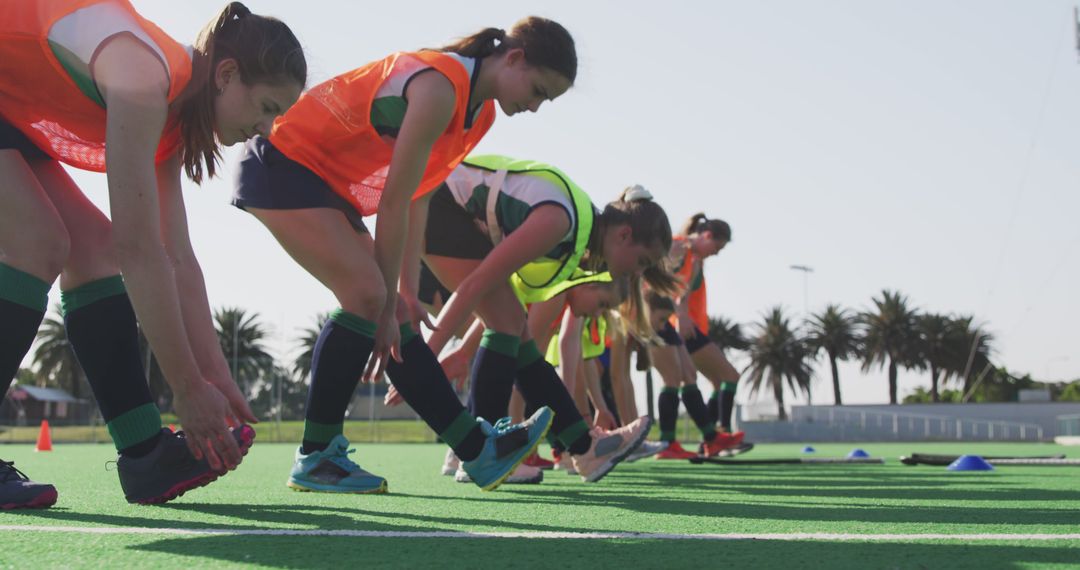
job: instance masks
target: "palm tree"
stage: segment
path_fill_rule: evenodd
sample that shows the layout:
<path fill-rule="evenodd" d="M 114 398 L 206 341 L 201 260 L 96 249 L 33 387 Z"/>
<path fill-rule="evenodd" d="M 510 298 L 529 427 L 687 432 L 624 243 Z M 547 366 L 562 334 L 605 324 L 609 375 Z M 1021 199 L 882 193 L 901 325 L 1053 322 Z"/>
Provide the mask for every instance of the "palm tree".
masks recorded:
<path fill-rule="evenodd" d="M 863 327 L 862 349 L 863 371 L 869 371 L 876 363 L 880 368 L 888 364 L 890 404 L 897 404 L 897 382 L 898 366 L 912 367 L 916 361 L 913 357 L 915 311 L 908 308 L 907 298 L 898 292 L 883 290 L 881 299 L 872 299 L 876 310 L 861 312 L 858 319 Z"/>
<path fill-rule="evenodd" d="M 751 362 L 748 368 L 749 375 L 748 379 L 752 395 L 761 390 L 771 388 L 777 403 L 780 420 L 787 420 L 787 415 L 784 407 L 783 386 L 785 379 L 791 390 L 808 393 L 812 374 L 808 361 L 811 351 L 805 341 L 797 337 L 781 307 L 774 307 L 765 317 L 764 322 L 757 325 L 759 335 L 752 341 L 750 349 Z"/>
<path fill-rule="evenodd" d="M 917 316 L 915 320 L 915 329 L 917 333 L 918 356 L 930 370 L 931 378 L 930 400 L 935 403 L 940 401 L 939 386 L 940 377 L 953 357 L 951 344 L 949 340 L 953 322 L 949 317 L 939 314 L 923 314 Z"/>
<path fill-rule="evenodd" d="M 808 332 L 807 342 L 815 358 L 819 351 L 824 350 L 828 357 L 831 368 L 833 383 L 835 405 L 842 405 L 842 401 L 837 363 L 838 360 L 845 360 L 857 354 L 860 347 L 859 339 L 856 328 L 857 321 L 848 311 L 834 304 L 829 304 L 822 313 L 813 314 L 807 322 Z"/>
<path fill-rule="evenodd" d="M 299 353 L 294 362 L 292 368 L 292 372 L 301 382 L 305 383 L 309 381 L 313 357 L 314 349 L 322 329 L 329 318 L 329 313 L 321 312 L 316 314 L 315 319 L 315 323 L 313 327 L 304 328 L 297 340 Z"/>
<path fill-rule="evenodd" d="M 984 330 L 983 327 L 974 324 L 974 318 L 970 316 L 963 316 L 952 320 L 947 340 L 949 357 L 943 371 L 946 379 L 953 378 L 962 382 L 962 393 L 966 399 L 969 395 L 973 384 L 978 377 L 993 366 L 991 362 L 993 335 Z"/>
<path fill-rule="evenodd" d="M 722 316 L 717 316 L 708 318 L 709 327 L 708 337 L 722 349 L 747 350 L 750 346 L 750 341 L 743 335 L 741 327 L 738 323 L 734 323 Z"/>
<path fill-rule="evenodd" d="M 76 357 L 73 349 L 67 337 L 59 305 L 53 305 L 53 311 L 43 321 L 38 333 L 38 346 L 34 352 L 33 361 L 37 366 L 37 377 L 39 386 L 53 386 L 68 392 L 77 399 L 82 399 L 82 395 L 89 392 L 89 386 L 85 374 Z"/>
<path fill-rule="evenodd" d="M 245 310 L 238 308 L 223 308 L 215 311 L 214 315 L 219 341 L 225 357 L 234 372 L 234 378 L 247 398 L 252 399 L 259 388 L 258 383 L 273 370 L 274 360 L 262 344 L 268 333 L 260 322 L 258 313 L 248 314 Z"/>

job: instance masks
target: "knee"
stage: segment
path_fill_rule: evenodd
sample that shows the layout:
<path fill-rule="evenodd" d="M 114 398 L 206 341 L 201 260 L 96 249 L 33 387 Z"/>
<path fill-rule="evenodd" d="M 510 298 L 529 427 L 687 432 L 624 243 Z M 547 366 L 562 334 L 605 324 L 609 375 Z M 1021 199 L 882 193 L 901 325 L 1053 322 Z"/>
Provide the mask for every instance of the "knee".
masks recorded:
<path fill-rule="evenodd" d="M 344 310 L 372 321 L 377 320 L 385 307 L 387 296 L 386 288 L 380 276 L 369 277 L 365 279 L 350 279 L 347 285 L 335 289 L 335 294 Z"/>

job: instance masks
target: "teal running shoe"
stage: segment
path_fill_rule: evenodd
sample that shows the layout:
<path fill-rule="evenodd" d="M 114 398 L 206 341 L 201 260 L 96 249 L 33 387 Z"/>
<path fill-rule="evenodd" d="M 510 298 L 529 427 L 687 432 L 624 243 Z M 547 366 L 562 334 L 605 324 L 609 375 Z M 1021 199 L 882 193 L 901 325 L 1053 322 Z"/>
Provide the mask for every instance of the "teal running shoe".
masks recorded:
<path fill-rule="evenodd" d="M 526 458 L 533 453 L 550 428 L 554 415 L 553 411 L 545 405 L 535 412 L 530 418 L 519 424 L 512 424 L 509 417 L 501 419 L 493 426 L 481 418 L 477 420 L 486 439 L 484 446 L 479 456 L 471 461 L 465 461 L 460 465 L 474 483 L 486 491 L 494 490 L 507 479 Z"/>
<path fill-rule="evenodd" d="M 366 471 L 348 458 L 348 454 L 354 453 L 356 449 L 348 449 L 349 443 L 344 436 L 339 434 L 332 439 L 325 450 L 317 451 L 307 455 L 302 455 L 302 448 L 297 450 L 296 459 L 287 486 L 297 491 L 307 491 L 337 493 L 374 494 L 387 492 L 388 486 L 385 479 Z"/>

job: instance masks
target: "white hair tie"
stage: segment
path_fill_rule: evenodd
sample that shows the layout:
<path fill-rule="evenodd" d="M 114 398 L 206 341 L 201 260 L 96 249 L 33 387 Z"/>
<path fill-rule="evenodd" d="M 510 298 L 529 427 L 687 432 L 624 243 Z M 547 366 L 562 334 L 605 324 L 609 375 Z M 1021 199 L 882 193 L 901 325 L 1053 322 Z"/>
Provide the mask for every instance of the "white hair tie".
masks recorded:
<path fill-rule="evenodd" d="M 623 201 L 630 202 L 645 200 L 651 201 L 653 198 L 652 194 L 642 186 L 638 184 L 636 184 L 627 189 L 623 196 Z"/>

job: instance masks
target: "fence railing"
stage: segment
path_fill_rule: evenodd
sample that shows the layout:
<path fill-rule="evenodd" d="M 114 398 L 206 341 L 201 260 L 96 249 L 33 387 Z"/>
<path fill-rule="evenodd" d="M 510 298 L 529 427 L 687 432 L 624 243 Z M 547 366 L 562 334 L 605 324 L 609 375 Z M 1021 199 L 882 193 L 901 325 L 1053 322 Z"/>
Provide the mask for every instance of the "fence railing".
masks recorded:
<path fill-rule="evenodd" d="M 1080 436 L 1080 414 L 1068 415 L 1057 416 L 1058 426 L 1058 435 L 1065 436 Z"/>
<path fill-rule="evenodd" d="M 850 410 L 831 407 L 827 408 L 801 408 L 792 418 L 793 423 L 816 423 L 848 429 L 858 429 L 864 432 L 874 432 L 878 435 L 891 435 L 895 440 L 977 440 L 1000 441 L 1042 441 L 1044 437 L 1044 428 L 1037 424 L 1009 421 L 968 418 L 897 412 L 884 412 L 856 409 Z M 1076 430 L 1080 435 L 1080 415 L 1074 417 L 1077 424 Z"/>

